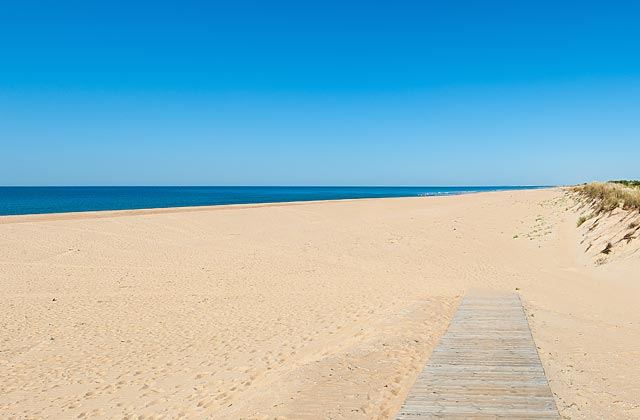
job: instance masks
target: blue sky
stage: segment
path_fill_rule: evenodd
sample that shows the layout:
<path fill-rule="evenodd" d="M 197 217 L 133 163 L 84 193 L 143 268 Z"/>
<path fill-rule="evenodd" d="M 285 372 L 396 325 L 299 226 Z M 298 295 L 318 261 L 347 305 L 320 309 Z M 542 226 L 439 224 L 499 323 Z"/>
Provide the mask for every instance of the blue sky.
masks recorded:
<path fill-rule="evenodd" d="M 640 178 L 640 2 L 540 1 L 398 1 L 378 2 L 180 1 L 38 2 L 28 1 L 0 3 L 0 185 L 409 185 L 566 184 L 599 179 Z"/>

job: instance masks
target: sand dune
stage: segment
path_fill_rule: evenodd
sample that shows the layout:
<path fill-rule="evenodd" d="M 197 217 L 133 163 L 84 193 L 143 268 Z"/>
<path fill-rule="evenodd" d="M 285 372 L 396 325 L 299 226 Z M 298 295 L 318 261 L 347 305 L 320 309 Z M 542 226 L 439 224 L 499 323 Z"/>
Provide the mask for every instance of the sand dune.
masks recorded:
<path fill-rule="evenodd" d="M 390 418 L 394 415 L 455 310 L 461 295 L 470 287 L 520 290 L 539 350 L 561 413 L 569 418 L 640 418 L 640 327 L 640 257 L 636 241 L 624 242 L 602 262 L 598 253 L 585 252 L 584 236 L 589 226 L 575 227 L 578 216 L 583 210 L 561 189 L 474 194 L 454 197 L 379 199 L 291 204 L 85 214 L 0 217 L 0 418 L 164 417 L 263 418 Z M 633 215 L 615 214 L 602 219 L 598 239 Z"/>

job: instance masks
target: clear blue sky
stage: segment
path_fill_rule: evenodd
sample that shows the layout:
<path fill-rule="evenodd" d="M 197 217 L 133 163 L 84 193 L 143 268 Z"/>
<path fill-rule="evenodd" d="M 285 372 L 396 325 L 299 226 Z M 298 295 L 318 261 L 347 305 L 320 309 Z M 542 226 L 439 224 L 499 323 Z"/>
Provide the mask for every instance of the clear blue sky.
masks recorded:
<path fill-rule="evenodd" d="M 597 179 L 640 178 L 640 4 L 636 1 L 339 1 L 226 1 L 23 1 L 0 2 L 0 185 L 414 185 L 565 184 Z"/>

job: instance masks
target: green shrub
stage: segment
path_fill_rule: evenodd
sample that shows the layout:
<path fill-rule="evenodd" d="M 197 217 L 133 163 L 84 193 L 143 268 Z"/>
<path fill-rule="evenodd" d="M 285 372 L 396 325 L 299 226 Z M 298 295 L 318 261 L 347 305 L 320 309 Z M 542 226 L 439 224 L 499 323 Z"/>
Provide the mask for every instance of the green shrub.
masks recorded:
<path fill-rule="evenodd" d="M 621 184 L 628 187 L 639 188 L 640 188 L 640 181 L 636 180 L 615 180 L 613 181 L 609 181 L 612 183 Z"/>

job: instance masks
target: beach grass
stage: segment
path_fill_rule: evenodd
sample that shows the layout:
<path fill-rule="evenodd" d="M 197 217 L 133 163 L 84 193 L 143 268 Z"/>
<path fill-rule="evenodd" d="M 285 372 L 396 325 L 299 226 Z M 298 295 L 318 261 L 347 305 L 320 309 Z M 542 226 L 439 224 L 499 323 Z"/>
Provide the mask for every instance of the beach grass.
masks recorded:
<path fill-rule="evenodd" d="M 573 190 L 592 202 L 596 213 L 601 213 L 611 211 L 619 207 L 626 210 L 640 210 L 640 181 L 613 181 L 609 182 L 595 182 L 572 187 Z"/>

